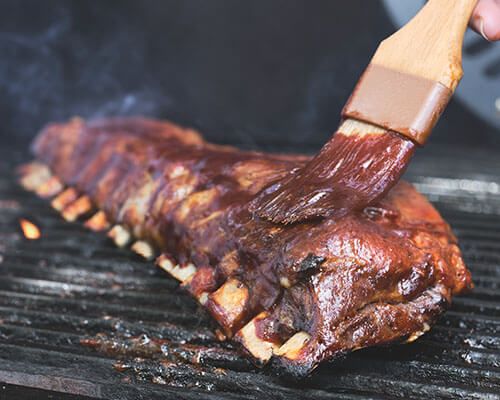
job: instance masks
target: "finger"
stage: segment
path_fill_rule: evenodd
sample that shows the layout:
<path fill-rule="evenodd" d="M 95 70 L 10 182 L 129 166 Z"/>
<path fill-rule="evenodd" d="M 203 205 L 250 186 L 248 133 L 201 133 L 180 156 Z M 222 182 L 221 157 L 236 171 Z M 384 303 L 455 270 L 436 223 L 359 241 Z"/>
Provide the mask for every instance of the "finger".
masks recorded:
<path fill-rule="evenodd" d="M 479 0 L 479 1 L 473 13 L 470 23 L 471 27 L 477 32 L 490 41 L 500 40 L 500 0 Z"/>

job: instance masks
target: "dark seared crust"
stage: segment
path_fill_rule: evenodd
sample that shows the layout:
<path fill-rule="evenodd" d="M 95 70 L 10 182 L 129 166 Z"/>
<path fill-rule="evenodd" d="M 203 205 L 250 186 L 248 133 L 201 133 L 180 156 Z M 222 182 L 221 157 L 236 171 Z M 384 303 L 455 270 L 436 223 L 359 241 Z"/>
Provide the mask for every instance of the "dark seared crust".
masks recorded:
<path fill-rule="evenodd" d="M 472 288 L 471 279 L 449 227 L 427 200 L 406 182 L 400 182 L 377 204 L 360 212 L 285 226 L 261 220 L 250 213 L 248 206 L 260 189 L 306 163 L 308 157 L 268 155 L 208 144 L 195 132 L 169 123 L 140 119 L 114 119 L 88 122 L 74 119 L 67 124 L 51 124 L 39 134 L 32 147 L 37 158 L 47 164 L 63 183 L 75 187 L 105 213 L 109 221 L 127 226 L 136 237 L 149 241 L 179 265 L 194 264 L 198 271 L 182 284 L 198 299 L 208 296 L 205 306 L 228 334 L 247 346 L 241 328 L 258 315 L 253 329 L 257 338 L 274 346 L 274 362 L 293 374 L 302 375 L 310 371 L 320 362 L 360 348 L 400 340 L 413 340 L 428 329 L 449 303 L 452 296 Z M 299 348 L 286 351 L 276 350 L 298 332 L 307 332 Z M 230 295 L 234 301 L 229 312 L 222 302 Z"/>
<path fill-rule="evenodd" d="M 417 334 L 427 329 L 425 324 L 431 324 L 443 311 L 447 309 L 448 303 L 443 293 L 447 288 L 433 287 L 415 299 L 407 303 L 394 304 L 379 302 L 369 304 L 356 311 L 353 315 L 340 322 L 331 334 L 335 342 L 325 353 L 319 340 L 310 340 L 295 360 L 284 357 L 273 357 L 273 363 L 275 367 L 295 376 L 303 376 L 316 367 L 321 360 L 339 358 L 352 351 L 365 347 L 405 340 L 413 340 L 412 335 Z"/>

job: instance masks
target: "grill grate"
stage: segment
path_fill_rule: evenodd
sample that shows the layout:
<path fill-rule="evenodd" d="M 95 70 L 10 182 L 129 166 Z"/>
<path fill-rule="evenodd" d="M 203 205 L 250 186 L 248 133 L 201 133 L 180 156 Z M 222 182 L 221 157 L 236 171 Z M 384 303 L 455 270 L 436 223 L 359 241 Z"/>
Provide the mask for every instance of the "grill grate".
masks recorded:
<path fill-rule="evenodd" d="M 169 395 L 182 399 L 211 398 L 251 399 L 256 397 L 286 399 L 302 398 L 331 399 L 394 398 L 418 399 L 424 397 L 481 399 L 498 398 L 500 391 L 500 187 L 500 163 L 491 155 L 469 153 L 457 155 L 463 160 L 456 166 L 456 157 L 447 159 L 442 152 L 418 156 L 407 175 L 434 203 L 450 223 L 459 239 L 466 263 L 472 272 L 476 288 L 472 293 L 454 299 L 452 307 L 431 331 L 412 344 L 369 349 L 355 353 L 335 365 L 322 365 L 312 377 L 300 382 L 292 382 L 251 366 L 231 344 L 217 340 L 213 323 L 167 274 L 129 252 L 112 246 L 103 235 L 85 231 L 79 223 L 66 223 L 44 201 L 22 190 L 13 180 L 13 166 L 21 162 L 21 156 L 6 152 L 0 160 L 0 334 L 0 381 L 8 384 L 6 393 L 14 393 L 17 385 L 99 398 L 164 398 Z M 80 344 L 86 338 L 99 337 L 117 345 L 131 336 L 146 335 L 140 338 L 144 344 L 150 337 L 169 340 L 160 350 L 178 351 L 185 342 L 203 350 L 203 362 L 199 365 L 186 362 L 173 366 L 150 354 L 140 359 L 130 355 L 114 355 L 96 351 Z M 43 238 L 33 241 L 24 240 L 17 221 L 23 217 L 32 220 L 41 230 Z M 115 368 L 119 362 L 128 369 L 122 372 Z"/>

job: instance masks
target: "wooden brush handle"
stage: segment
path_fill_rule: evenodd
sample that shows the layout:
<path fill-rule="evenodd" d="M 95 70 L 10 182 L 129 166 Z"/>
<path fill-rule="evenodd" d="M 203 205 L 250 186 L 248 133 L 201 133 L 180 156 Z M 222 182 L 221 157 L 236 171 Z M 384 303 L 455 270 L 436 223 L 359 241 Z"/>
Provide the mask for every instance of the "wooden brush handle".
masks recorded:
<path fill-rule="evenodd" d="M 357 132 L 366 131 L 370 125 L 398 132 L 423 146 L 455 90 L 463 75 L 462 64 L 462 48 L 464 35 L 471 15 L 478 0 L 429 0 L 417 15 L 401 29 L 388 38 L 381 42 L 369 65 L 345 106 L 342 114 L 343 118 L 364 121 L 363 125 L 353 123 L 341 125 L 343 130 Z"/>
<path fill-rule="evenodd" d="M 475 6 L 478 0 L 429 0 L 416 16 L 397 32 L 381 42 L 371 62 L 386 67 L 439 82 L 454 91 L 463 75 L 462 64 L 462 47 L 465 31 Z"/>

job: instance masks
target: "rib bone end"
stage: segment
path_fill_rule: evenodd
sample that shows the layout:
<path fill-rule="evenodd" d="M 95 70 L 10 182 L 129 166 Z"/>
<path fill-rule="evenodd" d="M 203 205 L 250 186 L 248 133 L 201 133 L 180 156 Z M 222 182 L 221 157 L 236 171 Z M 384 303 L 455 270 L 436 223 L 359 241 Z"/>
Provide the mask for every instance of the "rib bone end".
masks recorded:
<path fill-rule="evenodd" d="M 241 327 L 241 321 L 244 316 L 247 305 L 249 294 L 248 287 L 237 279 L 229 279 L 227 282 L 209 296 L 207 307 L 208 309 L 214 317 L 225 330 L 227 335 L 231 336 L 232 332 Z"/>
<path fill-rule="evenodd" d="M 53 176 L 38 187 L 37 186 L 36 191 L 37 195 L 43 198 L 47 198 L 52 197 L 60 193 L 64 188 L 64 187 L 60 180 L 57 177 Z"/>
<path fill-rule="evenodd" d="M 209 294 L 208 292 L 203 292 L 198 296 L 198 300 L 201 305 L 205 305 L 207 302 Z"/>
<path fill-rule="evenodd" d="M 257 364 L 263 366 L 270 360 L 274 352 L 278 350 L 279 346 L 275 343 L 263 340 L 256 335 L 256 322 L 259 320 L 264 318 L 268 315 L 267 312 L 262 312 L 241 329 L 238 332 L 235 336 L 235 340 L 239 341 L 251 356 L 253 357 Z"/>
<path fill-rule="evenodd" d="M 99 211 L 84 223 L 84 226 L 89 229 L 96 232 L 101 231 L 108 229 L 110 224 L 107 218 L 105 213 L 101 210 L 102 211 Z"/>
<path fill-rule="evenodd" d="M 156 263 L 159 267 L 163 269 L 176 279 L 182 282 L 186 281 L 190 278 L 197 272 L 197 268 L 191 263 L 189 263 L 183 266 L 176 265 L 167 255 L 163 254 L 157 258 Z"/>
<path fill-rule="evenodd" d="M 44 164 L 37 162 L 30 162 L 32 163 L 25 164 L 19 167 L 17 171 L 20 175 L 19 183 L 28 191 L 33 191 L 42 185 L 51 178 L 51 173 L 48 167 Z"/>
<path fill-rule="evenodd" d="M 52 200 L 51 205 L 54 209 L 60 212 L 65 209 L 68 205 L 75 201 L 78 197 L 78 193 L 75 189 L 70 187 L 62 192 L 57 197 Z"/>
<path fill-rule="evenodd" d="M 138 241 L 137 241 L 131 246 L 131 250 L 140 255 L 146 259 L 152 259 L 154 255 L 154 249 L 148 242 L 140 240 Z"/>
<path fill-rule="evenodd" d="M 131 235 L 129 231 L 124 227 L 121 225 L 116 225 L 108 232 L 107 236 L 111 238 L 118 247 L 123 247 L 127 245 L 130 241 L 131 239 Z"/>
<path fill-rule="evenodd" d="M 306 344 L 310 339 L 310 335 L 303 331 L 301 331 L 296 333 L 290 338 L 278 349 L 274 353 L 278 356 L 283 356 L 291 360 L 297 359 L 301 350 Z"/>
<path fill-rule="evenodd" d="M 76 200 L 72 203 L 67 206 L 64 209 L 61 214 L 66 221 L 71 222 L 75 221 L 79 217 L 89 212 L 92 208 L 92 204 L 90 199 L 86 194 Z"/>
<path fill-rule="evenodd" d="M 424 323 L 423 328 L 421 331 L 414 332 L 406 341 L 406 343 L 410 343 L 414 341 L 424 334 L 425 333 L 430 330 L 430 326 L 428 323 Z"/>

